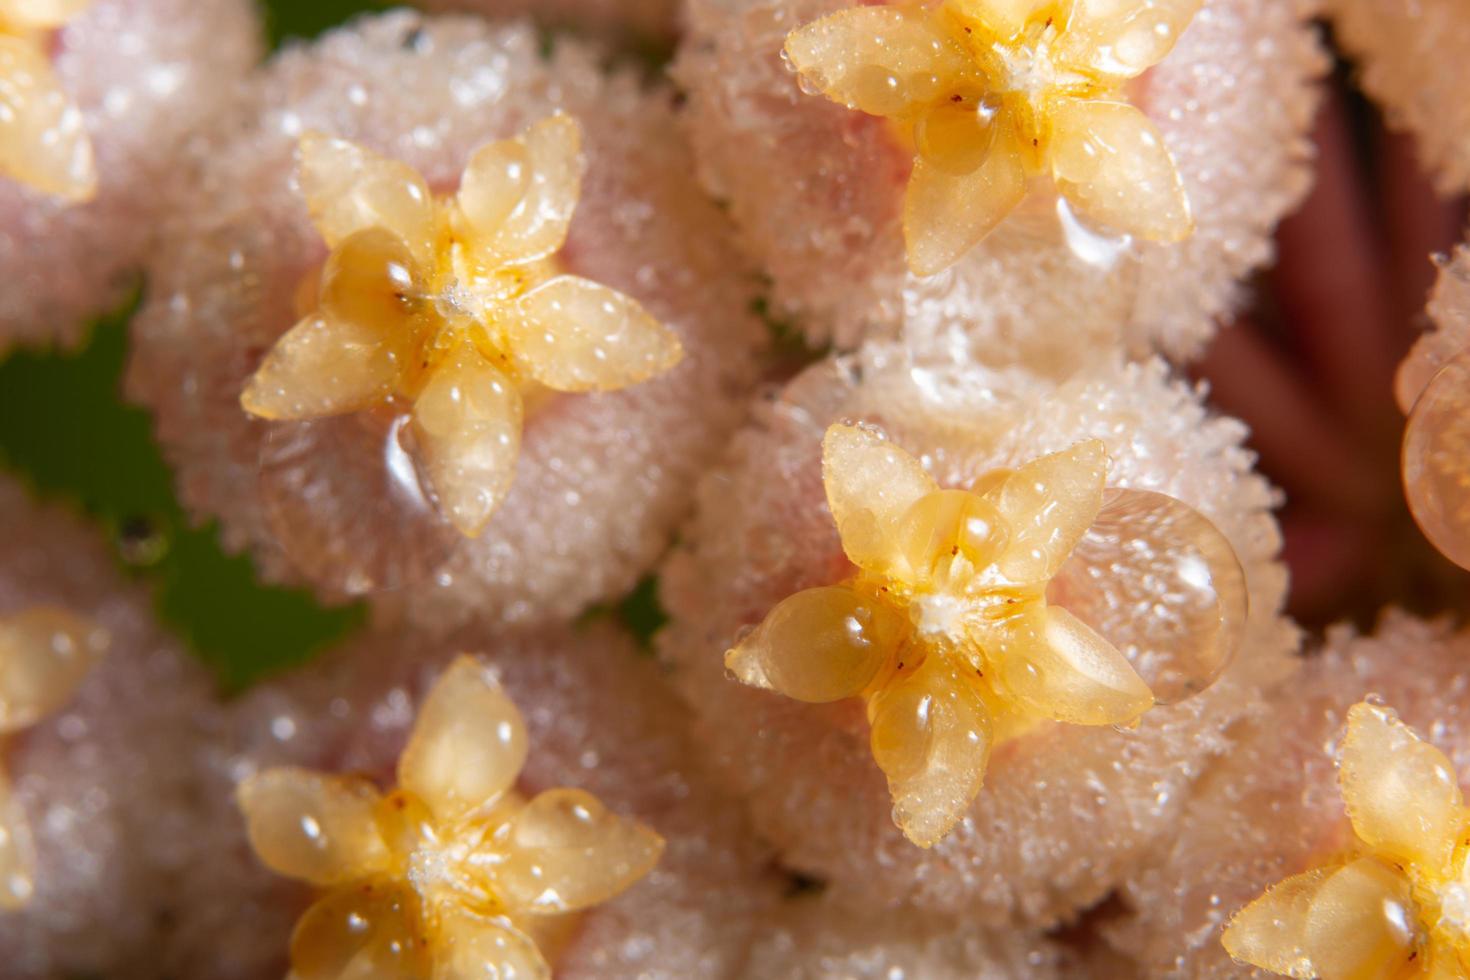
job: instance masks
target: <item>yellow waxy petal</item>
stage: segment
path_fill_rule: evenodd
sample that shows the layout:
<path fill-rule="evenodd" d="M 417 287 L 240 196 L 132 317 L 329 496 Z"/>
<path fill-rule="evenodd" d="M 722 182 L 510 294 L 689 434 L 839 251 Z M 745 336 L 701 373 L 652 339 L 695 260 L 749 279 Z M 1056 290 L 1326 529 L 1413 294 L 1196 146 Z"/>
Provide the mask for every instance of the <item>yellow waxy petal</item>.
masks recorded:
<path fill-rule="evenodd" d="M 595 282 L 575 276 L 558 276 L 531 290 L 517 302 L 523 320 L 511 327 L 510 336 L 514 357 L 526 373 L 551 389 L 573 392 L 622 389 L 670 370 L 682 359 L 684 351 L 677 336 L 651 316 L 631 297 Z"/>
<path fill-rule="evenodd" d="M 28 40 L 16 37 L 0 37 L 0 173 L 37 189 L 72 202 L 85 202 L 96 196 L 98 178 L 92 149 L 81 110 L 69 99 L 42 48 Z"/>
<path fill-rule="evenodd" d="M 95 0 L 5 0 L 0 5 L 0 22 L 30 30 L 44 30 L 62 27 L 86 9 Z"/>
<path fill-rule="evenodd" d="M 918 499 L 940 488 L 917 460 L 871 427 L 837 424 L 828 428 L 824 436 L 822 469 L 827 500 L 848 558 L 859 566 L 877 572 L 887 572 L 897 559 L 892 542 L 898 521 Z"/>
<path fill-rule="evenodd" d="M 1308 914 L 1318 890 L 1336 869 L 1322 868 L 1296 875 L 1279 882 L 1233 916 L 1222 935 L 1222 942 L 1227 953 L 1236 960 L 1282 975 L 1307 980 L 1317 975 L 1306 947 Z"/>
<path fill-rule="evenodd" d="M 414 312 L 419 301 L 411 295 L 415 288 L 411 256 L 400 238 L 385 229 L 371 228 L 351 235 L 331 253 L 321 275 L 321 308 L 300 321 L 277 341 L 242 393 L 241 406 L 252 415 L 273 420 L 317 418 L 359 411 L 384 401 L 393 394 L 408 361 L 416 329 Z"/>
<path fill-rule="evenodd" d="M 576 911 L 609 900 L 646 875 L 656 865 L 665 847 L 662 837 L 641 823 L 609 812 L 594 796 L 580 790 L 561 788 L 537 794 L 496 836 L 496 848 L 503 849 L 507 859 L 493 869 L 496 892 L 513 911 L 546 914 Z"/>
<path fill-rule="evenodd" d="M 581 149 L 581 128 L 574 119 L 559 112 L 531 126 L 522 136 L 486 145 L 474 154 L 464 173 L 457 201 L 456 230 L 483 263 L 493 266 L 524 263 L 548 256 L 562 247 L 580 194 L 585 162 Z"/>
<path fill-rule="evenodd" d="M 61 709 L 73 696 L 87 675 L 105 653 L 109 640 L 107 632 L 95 624 L 63 610 L 47 607 L 36 607 L 11 616 L 0 616 L 0 733 L 12 732 L 32 725 Z"/>
<path fill-rule="evenodd" d="M 1086 440 L 1064 451 L 1048 455 L 1022 466 L 985 495 L 994 502 L 1010 530 L 1010 543 L 998 567 L 1004 576 L 1015 583 L 1044 583 L 1054 576 L 1101 511 L 1108 462 L 1105 448 L 1099 440 Z"/>
<path fill-rule="evenodd" d="M 895 545 L 903 554 L 912 582 L 948 582 L 948 569 L 957 566 L 968 568 L 971 574 L 992 564 L 1003 552 L 1009 541 L 1009 530 L 994 504 L 979 495 L 962 490 L 948 489 L 927 494 L 914 504 L 898 522 Z"/>
<path fill-rule="evenodd" d="M 1059 56 L 1070 62 L 1119 79 L 1135 77 L 1165 58 L 1201 8 L 1204 0 L 1076 0 L 1071 20 L 1059 49 Z"/>
<path fill-rule="evenodd" d="M 1470 349 L 1452 358 L 1435 374 L 1414 403 L 1404 434 L 1402 460 L 1405 495 L 1414 519 L 1430 542 L 1449 559 L 1464 568 L 1470 568 Z"/>
<path fill-rule="evenodd" d="M 1055 578 L 1070 610 L 1105 626 L 1107 638 L 1124 652 L 1161 703 L 1176 703 L 1208 687 L 1227 667 L 1241 643 L 1249 607 L 1244 573 L 1229 541 L 1206 517 L 1178 499 L 1156 492 L 1111 488 L 1105 491 L 1103 508 Z"/>
<path fill-rule="evenodd" d="M 1182 180 L 1160 133 L 1144 113 L 1127 102 L 1062 99 L 1053 109 L 1051 120 L 1053 130 L 1049 149 L 1052 172 L 1060 191 L 1081 216 L 1094 224 L 1152 241 L 1178 242 L 1192 234 L 1193 218 Z"/>
<path fill-rule="evenodd" d="M 752 632 L 726 654 L 726 667 L 743 683 L 780 692 L 789 697 L 809 703 L 829 702 L 857 695 L 874 680 L 910 630 L 905 616 L 889 605 L 845 586 L 812 588 L 795 594 L 780 602 Z"/>
<path fill-rule="evenodd" d="M 873 115 L 902 118 L 917 106 L 937 99 L 945 85 L 973 74 L 972 61 L 961 45 L 942 29 L 942 22 L 927 7 L 917 5 L 859 6 L 834 13 L 793 31 L 786 40 L 785 55 L 792 67 L 810 84 L 829 98 L 847 106 Z"/>
<path fill-rule="evenodd" d="M 430 954 L 417 927 L 419 912 L 417 898 L 409 887 L 381 880 L 338 888 L 317 901 L 302 915 L 293 932 L 290 952 L 293 980 L 430 980 Z"/>
<path fill-rule="evenodd" d="M 959 822 L 981 788 L 992 744 L 992 717 L 972 682 L 943 656 L 930 654 L 918 668 L 898 677 L 870 699 L 867 710 L 871 728 L 870 742 L 875 761 L 886 776 L 893 801 L 893 819 L 908 839 L 922 847 L 932 847 Z"/>
<path fill-rule="evenodd" d="M 363 878 L 386 868 L 389 856 L 374 815 L 381 794 L 366 779 L 320 773 L 294 767 L 279 767 L 259 772 L 242 781 L 237 789 L 237 803 L 245 819 L 249 841 L 262 862 L 277 873 L 324 887 Z"/>
<path fill-rule="evenodd" d="M 1310 903 L 1305 920 L 1304 945 L 1316 973 L 1327 980 L 1394 980 L 1409 963 L 1419 937 L 1417 913 L 1412 900 L 1409 881 L 1399 872 L 1372 858 L 1359 858 L 1334 871 L 1317 889 Z"/>
<path fill-rule="evenodd" d="M 1470 976 L 1470 972 L 1460 958 L 1455 949 L 1443 944 L 1432 944 L 1427 956 L 1427 961 L 1421 969 L 1418 980 L 1467 980 Z"/>
<path fill-rule="evenodd" d="M 485 918 L 460 911 L 442 918 L 439 940 L 436 944 L 432 980 L 550 980 L 553 972 L 534 941 L 503 918 Z"/>
<path fill-rule="evenodd" d="M 398 784 L 423 799 L 439 822 L 449 821 L 492 802 L 513 785 L 524 764 L 528 749 L 528 739 L 519 710 L 479 661 L 469 656 L 460 656 L 445 671 L 425 698 L 407 745 L 398 762 Z"/>
<path fill-rule="evenodd" d="M 480 535 L 514 482 L 523 424 L 523 401 L 513 381 L 468 344 L 460 344 L 436 369 L 414 404 L 411 427 L 418 446 L 418 461 L 443 516 L 468 538 Z"/>
<path fill-rule="evenodd" d="M 1027 26 L 1050 20 L 1060 28 L 1065 25 L 1067 13 L 1072 0 L 948 0 L 946 7 L 962 22 L 997 40 L 1010 40 L 1020 34 Z"/>
<path fill-rule="evenodd" d="M 24 811 L 14 796 L 9 779 L 0 773 L 0 911 L 12 911 L 22 908 L 29 903 L 35 892 L 36 854 L 29 822 Z"/>
<path fill-rule="evenodd" d="M 916 160 L 905 195 L 903 225 L 910 271 L 919 276 L 932 276 L 948 268 L 978 244 L 1015 208 L 1025 195 L 1026 183 L 1024 160 L 1010 131 L 995 132 L 990 149 L 983 162 L 971 172 L 957 175 L 920 155 Z"/>
<path fill-rule="evenodd" d="M 423 177 L 409 165 L 379 155 L 350 141 L 312 132 L 303 136 L 298 143 L 298 181 L 313 221 L 329 247 L 334 248 L 354 234 L 372 228 L 384 229 L 402 239 L 417 264 L 426 267 L 432 263 L 436 235 L 433 198 Z"/>
<path fill-rule="evenodd" d="M 1134 722 L 1155 703 L 1151 691 L 1118 649 L 1062 607 L 1047 606 L 988 635 L 984 642 L 989 660 L 995 665 L 999 686 L 1030 711 L 1058 721 L 1086 725 L 1122 725 Z"/>
<path fill-rule="evenodd" d="M 1391 710 L 1365 702 L 1353 706 L 1349 711 L 1346 734 L 1339 749 L 1339 780 L 1347 810 L 1357 837 L 1382 856 L 1414 864 L 1431 873 L 1447 871 L 1452 853 L 1466 818 L 1461 792 L 1451 763 L 1439 749 L 1417 737 Z"/>

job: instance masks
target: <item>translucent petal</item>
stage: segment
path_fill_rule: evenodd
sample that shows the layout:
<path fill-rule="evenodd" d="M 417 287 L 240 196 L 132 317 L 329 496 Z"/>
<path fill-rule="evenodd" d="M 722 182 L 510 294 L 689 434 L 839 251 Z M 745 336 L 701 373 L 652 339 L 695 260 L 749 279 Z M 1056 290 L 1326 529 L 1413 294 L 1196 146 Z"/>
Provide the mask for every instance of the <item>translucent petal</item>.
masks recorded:
<path fill-rule="evenodd" d="M 1470 976 L 1470 972 L 1460 958 L 1455 949 L 1442 944 L 1433 944 L 1428 953 L 1428 958 L 1419 975 L 1420 980 L 1467 980 Z"/>
<path fill-rule="evenodd" d="M 1009 530 L 994 503 L 976 494 L 962 490 L 948 489 L 927 494 L 912 505 L 898 522 L 894 539 L 897 548 L 903 556 L 912 582 L 947 581 L 947 571 L 962 557 L 970 569 L 983 569 L 997 560 L 1009 543 Z"/>
<path fill-rule="evenodd" d="M 1389 709 L 1365 702 L 1350 708 L 1346 733 L 1339 749 L 1339 778 L 1345 803 L 1356 835 L 1379 855 L 1415 865 L 1430 873 L 1447 872 L 1451 855 L 1466 819 L 1461 793 L 1452 765 L 1439 749 L 1421 740 Z"/>
<path fill-rule="evenodd" d="M 8 778 L 0 774 L 0 911 L 14 911 L 28 904 L 35 892 L 37 857 L 29 821 L 23 809 L 15 798 Z"/>
<path fill-rule="evenodd" d="M 393 347 L 381 331 L 319 311 L 301 320 L 276 342 L 241 394 L 241 407 L 256 417 L 273 420 L 303 420 L 356 412 L 384 401 L 393 393 L 401 366 Z"/>
<path fill-rule="evenodd" d="M 973 101 L 967 100 L 960 102 L 942 102 L 924 111 L 914 125 L 915 151 L 925 162 L 950 175 L 961 176 L 971 174 L 984 163 L 994 146 L 997 134 L 997 113 L 986 105 L 977 106 Z"/>
<path fill-rule="evenodd" d="M 529 746 L 523 720 L 516 706 L 477 660 L 466 655 L 456 659 L 436 682 L 420 708 L 412 734 L 398 764 L 398 783 L 424 800 L 441 823 L 458 817 L 489 803 L 512 786 L 524 764 Z"/>
<path fill-rule="evenodd" d="M 372 228 L 382 228 L 402 239 L 419 266 L 427 267 L 433 262 L 435 232 L 434 201 L 425 181 L 410 165 L 381 156 L 350 141 L 312 132 L 302 136 L 298 146 L 298 181 L 312 219 L 329 247 L 334 248 L 358 232 Z"/>
<path fill-rule="evenodd" d="M 828 503 L 848 558 L 860 566 L 880 573 L 889 570 L 896 558 L 893 539 L 896 523 L 919 498 L 939 488 L 919 462 L 872 427 L 839 424 L 828 427 L 823 442 L 823 476 Z"/>
<path fill-rule="evenodd" d="M 1406 498 L 1417 523 L 1432 544 L 1460 567 L 1470 568 L 1470 350 L 1456 356 L 1435 374 L 1415 403 L 1404 434 L 1402 464 Z"/>
<path fill-rule="evenodd" d="M 988 634 L 985 642 L 986 652 L 998 673 L 998 683 L 1004 691 L 1030 711 L 1058 721 L 1087 725 L 1122 725 L 1134 722 L 1155 703 L 1151 691 L 1118 649 L 1062 607 L 1043 606 Z"/>
<path fill-rule="evenodd" d="M 374 812 L 381 794 L 366 779 L 320 773 L 292 766 L 264 770 L 243 780 L 237 788 L 237 802 L 245 819 L 250 843 L 264 864 L 280 874 L 322 886 L 361 879 L 386 868 L 389 852 L 378 830 Z"/>
<path fill-rule="evenodd" d="M 1010 132 L 998 132 L 984 162 L 970 173 L 956 176 L 922 157 L 916 158 L 905 196 L 903 224 L 910 271 L 919 276 L 930 276 L 947 269 L 988 235 L 1024 198 L 1026 181 L 1023 158 Z"/>
<path fill-rule="evenodd" d="M 553 972 L 534 941 L 503 918 L 489 919 L 462 912 L 447 916 L 442 920 L 439 941 L 436 945 L 432 980 L 550 980 Z"/>
<path fill-rule="evenodd" d="M 461 344 L 436 368 L 414 405 L 412 430 L 416 442 L 418 461 L 443 516 L 468 538 L 479 535 L 509 491 L 514 480 L 523 423 L 522 397 L 511 379 L 467 344 Z"/>
<path fill-rule="evenodd" d="M 98 178 L 93 153 L 81 110 L 68 98 L 42 47 L 26 39 L 0 36 L 0 172 L 31 187 L 73 202 L 85 202 L 96 196 Z"/>
<path fill-rule="evenodd" d="M 1244 575 L 1231 544 L 1206 517 L 1174 497 L 1148 491 L 1111 488 L 1105 491 L 1102 510 L 1051 584 L 1049 595 L 1084 621 L 1094 626 L 1124 653 L 1161 703 L 1175 703 L 1209 686 L 1225 669 L 1240 645 L 1249 606 Z"/>
<path fill-rule="evenodd" d="M 338 888 L 312 904 L 297 923 L 291 939 L 290 957 L 294 980 L 429 980 L 430 956 L 418 927 L 419 910 L 416 897 L 409 888 L 383 880 Z"/>
<path fill-rule="evenodd" d="M 812 588 L 795 594 L 780 602 L 751 633 L 726 654 L 726 667 L 743 683 L 780 692 L 789 697 L 808 703 L 830 702 L 857 695 L 873 681 L 908 633 L 908 618 L 889 605 L 845 586 Z"/>
<path fill-rule="evenodd" d="M 1236 960 L 1282 975 L 1307 980 L 1317 975 L 1306 947 L 1307 915 L 1317 891 L 1335 869 L 1319 868 L 1288 878 L 1269 888 L 1264 894 L 1236 913 L 1225 928 L 1222 940 L 1226 952 Z"/>
<path fill-rule="evenodd" d="M 517 303 L 523 320 L 511 328 L 512 349 L 517 362 L 532 378 L 555 390 L 577 392 L 626 388 L 672 369 L 682 359 L 684 351 L 677 336 L 647 313 L 639 303 L 621 292 L 576 276 L 559 276 L 528 292 Z"/>
<path fill-rule="evenodd" d="M 1346 980 L 1393 980 L 1409 963 L 1418 939 L 1418 921 L 1407 878 L 1373 858 L 1360 858 L 1336 870 L 1319 886 L 1310 903 L 1305 920 L 1304 944 L 1315 970 L 1321 977 Z"/>
<path fill-rule="evenodd" d="M 0 5 L 0 21 L 25 29 L 38 30 L 59 28 L 83 12 L 94 0 L 4 0 Z"/>
<path fill-rule="evenodd" d="M 1070 62 L 1119 79 L 1135 77 L 1165 58 L 1201 8 L 1204 0 L 1076 0 L 1068 31 L 1062 41 L 1059 56 Z"/>
<path fill-rule="evenodd" d="M 531 126 L 522 136 L 484 146 L 472 157 L 464 173 L 458 199 L 457 231 L 483 263 L 491 266 L 532 261 L 549 255 L 562 247 L 580 194 L 585 162 L 581 149 L 581 127 L 569 116 L 557 113 Z"/>
<path fill-rule="evenodd" d="M 908 839 L 922 847 L 934 846 L 961 819 L 982 785 L 992 743 L 992 719 L 974 683 L 942 655 L 929 655 L 918 668 L 900 674 L 869 700 L 870 742 L 875 760 L 886 776 L 893 801 L 893 819 Z"/>
<path fill-rule="evenodd" d="M 972 61 L 961 45 L 944 31 L 942 21 L 923 5 L 858 6 L 823 17 L 792 32 L 786 39 L 785 55 L 790 65 L 810 84 L 826 96 L 853 109 L 880 116 L 901 117 L 920 104 L 935 100 L 946 85 L 973 73 Z"/>
<path fill-rule="evenodd" d="M 664 841 L 657 833 L 635 820 L 625 819 L 607 810 L 599 800 L 582 790 L 559 788 L 540 793 L 514 816 L 506 829 L 497 833 L 496 846 L 505 852 L 505 861 L 494 869 L 495 891 L 512 910 L 539 913 L 559 913 L 579 910 L 612 899 L 652 870 L 664 850 Z"/>
<path fill-rule="evenodd" d="M 1014 38 L 1028 25 L 1047 19 L 1064 22 L 1069 4 L 1063 0 L 949 0 L 949 6 L 962 21 L 974 25 L 1003 40 Z"/>
<path fill-rule="evenodd" d="M 1055 575 L 1100 512 L 1108 462 L 1105 448 L 1099 440 L 1086 440 L 1066 450 L 1037 459 L 1019 468 L 987 493 L 1010 528 L 1010 543 L 999 569 L 1013 583 L 1044 583 Z"/>
<path fill-rule="evenodd" d="M 1194 225 L 1189 201 L 1175 163 L 1157 128 L 1140 110 L 1128 103 L 1070 99 L 1059 101 L 1051 112 L 1052 136 L 1049 146 L 1051 168 L 1059 189 L 1080 216 L 1103 227 L 1153 241 L 1178 242 L 1191 235 Z"/>
<path fill-rule="evenodd" d="M 87 675 L 105 653 L 109 642 L 108 633 L 98 625 L 66 611 L 49 607 L 35 607 L 10 616 L 0 616 L 0 733 L 8 733 L 27 727 L 56 712 L 69 702 Z"/>

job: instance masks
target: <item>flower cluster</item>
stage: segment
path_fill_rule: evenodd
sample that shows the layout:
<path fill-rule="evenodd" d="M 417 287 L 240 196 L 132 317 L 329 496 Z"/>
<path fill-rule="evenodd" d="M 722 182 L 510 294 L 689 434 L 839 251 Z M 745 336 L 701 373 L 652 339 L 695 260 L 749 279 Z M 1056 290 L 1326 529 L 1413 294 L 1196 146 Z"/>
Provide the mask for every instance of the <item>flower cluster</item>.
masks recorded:
<path fill-rule="evenodd" d="M 50 64 L 49 36 L 86 8 L 90 0 L 3 0 L 0 4 L 0 173 L 72 203 L 90 200 L 97 191 L 97 177 L 92 148 L 80 109 L 69 99 Z"/>

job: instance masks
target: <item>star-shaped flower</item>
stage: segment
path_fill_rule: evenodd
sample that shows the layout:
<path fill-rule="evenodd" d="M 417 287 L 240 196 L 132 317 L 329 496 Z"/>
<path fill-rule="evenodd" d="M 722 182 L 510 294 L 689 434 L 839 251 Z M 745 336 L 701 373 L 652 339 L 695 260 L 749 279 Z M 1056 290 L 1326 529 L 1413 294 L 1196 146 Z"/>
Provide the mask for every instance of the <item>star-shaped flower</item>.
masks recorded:
<path fill-rule="evenodd" d="M 614 897 L 649 872 L 661 856 L 664 841 L 645 825 L 610 814 L 591 794 L 568 788 L 549 789 L 527 800 L 512 788 L 527 757 L 527 733 L 516 707 L 476 659 L 463 655 L 450 666 L 428 694 L 398 765 L 398 788 L 385 796 L 368 779 L 289 768 L 268 769 L 243 781 L 237 794 L 254 850 L 271 869 L 326 890 L 298 921 L 290 946 L 294 980 L 392 977 L 404 980 L 466 980 L 485 977 L 550 978 L 550 961 L 575 924 L 575 913 Z"/>
<path fill-rule="evenodd" d="M 1119 648 L 1048 597 L 1048 586 L 1109 502 L 1114 511 L 1153 514 L 1157 527 L 1188 528 L 1193 540 L 1181 542 L 1180 578 L 1170 580 L 1166 558 L 1154 555 L 1159 588 L 1171 583 L 1206 594 L 1210 622 L 1197 631 L 1188 657 L 1198 668 L 1196 689 L 1214 679 L 1232 654 L 1245 613 L 1243 574 L 1228 543 L 1206 519 L 1175 499 L 1151 493 L 1104 489 L 1108 463 L 1102 443 L 1089 440 L 1011 471 L 994 472 L 970 490 L 940 488 L 918 461 L 869 428 L 834 424 L 824 438 L 823 472 L 829 506 L 855 575 L 839 585 L 808 589 L 783 600 L 726 657 L 726 665 L 740 681 L 813 703 L 860 697 L 866 702 L 873 756 L 888 779 L 897 826 L 916 844 L 930 847 L 950 831 L 980 790 L 992 745 L 1042 719 L 1094 726 L 1132 724 L 1156 702 L 1154 694 Z M 1141 532 L 1135 540 L 1151 549 L 1159 536 Z"/>
<path fill-rule="evenodd" d="M 911 132 L 915 158 L 905 203 L 904 224 L 910 267 L 916 275 L 942 272 L 987 236 L 1022 200 L 1033 177 L 1048 175 L 1074 211 L 1096 225 L 1147 239 L 1173 243 L 1188 236 L 1194 227 L 1188 200 L 1172 158 L 1152 122 L 1126 99 L 1124 84 L 1164 58 L 1198 10 L 1203 0 L 933 0 L 926 2 L 859 7 L 841 11 L 793 31 L 784 48 L 791 65 L 821 93 L 852 108 L 893 120 Z"/>
<path fill-rule="evenodd" d="M 97 178 L 93 153 L 80 109 L 69 99 L 52 69 L 49 54 L 49 35 L 81 12 L 91 0 L 0 0 L 0 173 L 42 191 L 75 202 L 85 202 L 96 196 Z"/>
<path fill-rule="evenodd" d="M 277 342 L 241 396 L 245 410 L 266 419 L 306 419 L 354 412 L 386 404 L 410 405 L 417 461 L 444 517 L 466 536 L 478 536 L 511 486 L 520 445 L 524 394 L 538 386 L 568 393 L 620 389 L 669 370 L 683 357 L 679 340 L 630 297 L 586 279 L 559 273 L 554 256 L 565 243 L 584 168 L 578 124 L 558 113 L 532 126 L 520 137 L 486 145 L 472 156 L 456 194 L 436 199 L 415 170 L 340 139 L 309 133 L 299 147 L 299 182 L 314 221 L 332 250 L 321 273 L 315 308 Z"/>
<path fill-rule="evenodd" d="M 1440 750 L 1421 740 L 1388 708 L 1364 701 L 1349 710 L 1346 731 L 1338 750 L 1338 780 L 1355 839 L 1348 851 L 1334 861 L 1281 881 L 1235 915 L 1222 936 L 1226 951 L 1237 960 L 1284 976 L 1330 980 L 1425 977 L 1445 980 L 1470 978 L 1470 820 L 1452 764 Z"/>
<path fill-rule="evenodd" d="M 0 616 L 0 736 L 10 737 L 58 712 L 73 696 L 81 683 L 109 646 L 109 635 L 104 629 L 65 610 L 51 607 L 37 607 L 9 616 Z M 35 892 L 36 856 L 28 819 L 11 793 L 9 782 L 0 772 L 0 909 L 13 910 L 24 906 Z"/>

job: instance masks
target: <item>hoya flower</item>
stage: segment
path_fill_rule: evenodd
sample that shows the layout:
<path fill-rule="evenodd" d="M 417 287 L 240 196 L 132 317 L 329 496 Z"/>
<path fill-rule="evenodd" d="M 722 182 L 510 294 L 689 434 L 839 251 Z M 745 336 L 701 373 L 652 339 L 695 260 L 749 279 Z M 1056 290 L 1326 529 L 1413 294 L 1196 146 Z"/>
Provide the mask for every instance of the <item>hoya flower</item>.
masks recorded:
<path fill-rule="evenodd" d="M 82 113 L 65 92 L 50 63 L 50 34 L 84 9 L 91 0 L 0 0 L 0 173 L 45 192 L 75 202 L 91 200 L 97 192 L 97 172 Z"/>
<path fill-rule="evenodd" d="M 1094 224 L 1150 240 L 1170 242 L 1184 240 L 1194 227 L 1189 202 L 1176 167 L 1155 125 L 1127 99 L 1123 85 L 1166 57 L 1201 5 L 1201 0 L 949 0 L 942 3 L 858 7 L 830 15 L 792 33 L 785 53 L 803 78 L 829 97 L 852 108 L 890 119 L 910 129 L 915 156 L 904 207 L 904 229 L 911 271 L 928 276 L 946 269 L 985 237 L 1023 200 L 1032 177 L 1048 174 L 1076 213 Z"/>
<path fill-rule="evenodd" d="M 969 489 L 942 489 L 918 461 L 870 429 L 834 424 L 824 438 L 822 469 L 829 507 L 856 576 L 839 585 L 808 589 L 783 600 L 725 659 L 739 680 L 813 704 L 860 696 L 866 703 L 873 757 L 888 779 L 896 823 L 909 839 L 926 848 L 943 838 L 967 810 L 982 784 L 990 751 L 996 742 L 1042 719 L 1092 726 L 1131 725 L 1155 704 L 1155 694 L 1120 650 L 1062 606 L 1048 601 L 1048 586 L 1107 506 L 1111 517 L 1133 516 L 1142 542 L 1145 521 L 1166 524 L 1189 536 L 1190 568 L 1179 584 L 1202 595 L 1214 622 L 1190 635 L 1191 650 L 1176 653 L 1192 667 L 1188 690 L 1203 688 L 1223 671 L 1237 644 L 1247 611 L 1243 575 L 1231 546 L 1206 518 L 1175 499 L 1146 491 L 1105 490 L 1108 462 L 1102 442 L 1090 439 L 1010 471 L 991 472 Z"/>
<path fill-rule="evenodd" d="M 612 898 L 649 872 L 662 855 L 663 839 L 642 824 L 610 814 L 592 795 L 575 789 L 552 788 L 525 800 L 513 788 L 528 753 L 525 723 L 513 703 L 473 657 L 463 656 L 450 665 L 429 693 L 398 763 L 398 787 L 386 795 L 362 777 L 330 775 L 292 767 L 263 770 L 242 783 L 237 794 L 253 848 L 271 869 L 322 888 L 326 893 L 300 918 L 291 942 L 292 969 L 299 980 L 362 976 L 445 978 L 485 976 L 551 977 L 550 962 L 576 922 L 570 915 Z"/>
<path fill-rule="evenodd" d="M 437 199 L 417 171 L 347 141 L 309 133 L 299 145 L 299 182 L 313 219 L 332 251 L 321 271 L 314 308 L 281 337 L 245 389 L 240 402 L 250 414 L 269 419 L 312 419 L 380 408 L 407 412 L 418 464 L 443 516 L 468 538 L 479 535 L 512 485 L 527 397 L 537 391 L 588 392 L 627 388 L 670 369 L 683 357 L 679 340 L 630 297 L 584 278 L 560 273 L 556 263 L 579 196 L 583 168 L 580 128 L 560 112 L 530 127 L 521 137 L 489 144 L 472 155 L 456 194 Z"/>
<path fill-rule="evenodd" d="M 83 618 L 59 608 L 40 606 L 9 616 L 0 616 L 0 736 L 9 737 L 58 712 L 72 697 L 83 680 L 104 653 L 110 640 L 107 631 Z M 0 910 L 13 910 L 25 906 L 36 889 L 36 849 L 26 815 L 12 795 L 8 778 L 0 772 Z"/>
<path fill-rule="evenodd" d="M 1389 709 L 1366 701 L 1349 710 L 1346 731 L 1338 751 L 1338 782 L 1355 837 L 1347 854 L 1337 860 L 1283 880 L 1234 916 L 1223 935 L 1224 948 L 1237 960 L 1281 975 L 1339 980 L 1361 977 L 1412 977 L 1463 978 L 1470 974 L 1470 893 L 1466 881 L 1470 821 L 1452 765 L 1443 752 L 1422 740 Z"/>

